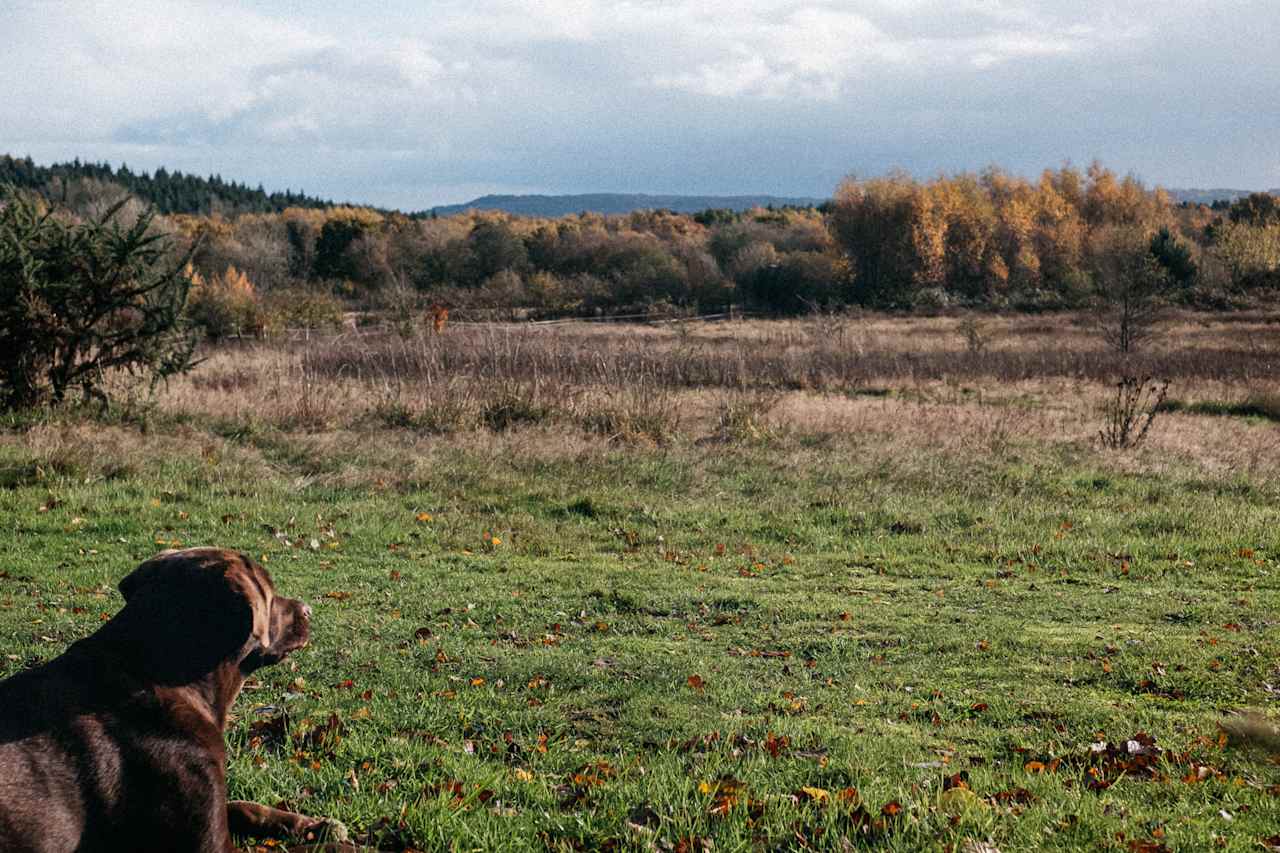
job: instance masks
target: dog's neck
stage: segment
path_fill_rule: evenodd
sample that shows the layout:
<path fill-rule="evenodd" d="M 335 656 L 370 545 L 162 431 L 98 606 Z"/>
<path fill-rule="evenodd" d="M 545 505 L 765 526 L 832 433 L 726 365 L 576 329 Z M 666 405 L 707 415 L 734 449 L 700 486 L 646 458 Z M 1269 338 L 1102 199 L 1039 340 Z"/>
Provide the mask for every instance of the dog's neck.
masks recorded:
<path fill-rule="evenodd" d="M 169 712 L 184 715 L 195 713 L 215 727 L 219 733 L 225 730 L 230 711 L 243 686 L 244 677 L 235 663 L 227 662 L 202 678 L 185 685 L 164 685 L 155 687 L 156 693 L 169 707 Z M 175 703 L 182 707 L 171 707 Z"/>
<path fill-rule="evenodd" d="M 127 607 L 93 635 L 75 644 L 92 657 L 111 677 L 124 676 L 137 689 L 152 690 L 163 699 L 167 696 L 179 701 L 223 731 L 232 706 L 243 686 L 246 677 L 239 667 L 240 654 L 234 654 L 219 660 L 211 660 L 194 649 L 168 646 L 162 640 L 148 635 L 130 618 Z"/>

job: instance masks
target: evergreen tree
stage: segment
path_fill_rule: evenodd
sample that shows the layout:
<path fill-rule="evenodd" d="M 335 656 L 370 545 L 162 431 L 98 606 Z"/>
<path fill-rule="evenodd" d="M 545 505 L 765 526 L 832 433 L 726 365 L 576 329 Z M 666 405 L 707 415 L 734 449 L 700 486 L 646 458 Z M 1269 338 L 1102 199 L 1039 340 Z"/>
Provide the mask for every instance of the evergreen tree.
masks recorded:
<path fill-rule="evenodd" d="M 8 189 L 0 197 L 0 341 L 0 409 L 14 409 L 63 400 L 69 392 L 79 389 L 86 398 L 106 402 L 105 380 L 108 371 L 123 371 L 156 382 L 191 368 L 195 339 L 180 319 L 190 283 L 183 271 L 187 258 L 172 259 L 167 237 L 152 230 L 150 214 L 127 227 L 115 220 L 123 201 L 95 220 L 77 224 L 44 209 L 36 200 Z"/>

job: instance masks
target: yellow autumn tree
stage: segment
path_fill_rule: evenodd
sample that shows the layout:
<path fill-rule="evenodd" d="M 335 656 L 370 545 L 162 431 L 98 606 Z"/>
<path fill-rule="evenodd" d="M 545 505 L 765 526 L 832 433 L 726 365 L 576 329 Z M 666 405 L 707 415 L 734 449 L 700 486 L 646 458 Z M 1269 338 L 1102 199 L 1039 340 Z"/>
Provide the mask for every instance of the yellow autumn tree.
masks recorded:
<path fill-rule="evenodd" d="M 911 304 L 920 296 L 933 301 L 999 302 L 1007 299 L 1029 304 L 1075 304 L 1092 293 L 1096 255 L 1114 245 L 1113 234 L 1120 229 L 1149 238 L 1161 228 L 1176 225 L 1172 203 L 1162 191 L 1150 191 L 1132 176 L 1121 178 L 1095 162 L 1084 174 L 1068 166 L 1044 172 L 1035 183 L 993 167 L 977 175 L 940 176 L 923 184 L 900 172 L 873 181 L 846 180 L 837 190 L 828 223 L 833 238 L 855 272 L 854 292 L 857 298 L 889 304 Z"/>
<path fill-rule="evenodd" d="M 189 320 L 202 328 L 210 339 L 216 340 L 235 335 L 257 335 L 261 333 L 260 306 L 257 290 L 247 276 L 231 265 L 221 273 L 206 278 L 188 265 L 187 273 L 192 283 L 189 293 L 186 310 Z"/>

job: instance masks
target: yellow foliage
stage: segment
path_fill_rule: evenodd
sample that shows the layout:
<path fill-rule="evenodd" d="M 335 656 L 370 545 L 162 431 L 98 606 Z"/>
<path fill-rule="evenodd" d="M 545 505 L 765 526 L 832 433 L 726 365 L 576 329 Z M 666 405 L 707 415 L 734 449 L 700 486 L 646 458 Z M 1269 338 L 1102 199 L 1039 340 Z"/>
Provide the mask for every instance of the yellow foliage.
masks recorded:
<path fill-rule="evenodd" d="M 954 289 L 978 298 L 1012 287 L 1062 287 L 1084 277 L 1089 247 L 1120 226 L 1147 235 L 1174 223 L 1173 207 L 1166 192 L 1149 190 L 1132 175 L 1123 178 L 1095 163 L 1084 174 L 1068 166 L 1043 172 L 1035 183 L 993 167 L 979 174 L 944 175 L 922 183 L 901 172 L 873 180 L 846 179 L 836 191 L 830 221 L 834 235 L 861 278 L 873 287 L 909 282 L 916 287 Z"/>
<path fill-rule="evenodd" d="M 193 299 L 210 297 L 253 300 L 257 298 L 256 289 L 246 274 L 239 270 L 233 265 L 229 265 L 224 272 L 207 279 L 197 271 L 188 262 L 185 271 L 192 284 L 189 299 Z"/>
<path fill-rule="evenodd" d="M 324 221 L 340 221 L 355 222 L 370 228 L 380 226 L 384 221 L 384 216 L 376 211 L 368 208 L 358 207 L 336 207 L 325 211 Z"/>

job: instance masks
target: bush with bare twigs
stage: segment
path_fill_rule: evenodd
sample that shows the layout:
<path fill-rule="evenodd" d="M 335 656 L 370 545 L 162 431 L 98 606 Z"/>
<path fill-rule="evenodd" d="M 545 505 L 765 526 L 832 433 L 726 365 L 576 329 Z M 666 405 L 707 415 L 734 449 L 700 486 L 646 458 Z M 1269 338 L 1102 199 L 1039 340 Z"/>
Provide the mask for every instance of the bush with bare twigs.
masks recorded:
<path fill-rule="evenodd" d="M 1137 447 L 1144 441 L 1152 424 L 1166 397 L 1169 383 L 1152 381 L 1150 377 L 1140 379 L 1128 375 L 1116 383 L 1116 394 L 1104 404 L 1104 425 L 1098 435 L 1104 447 L 1112 449 L 1124 449 Z"/>

